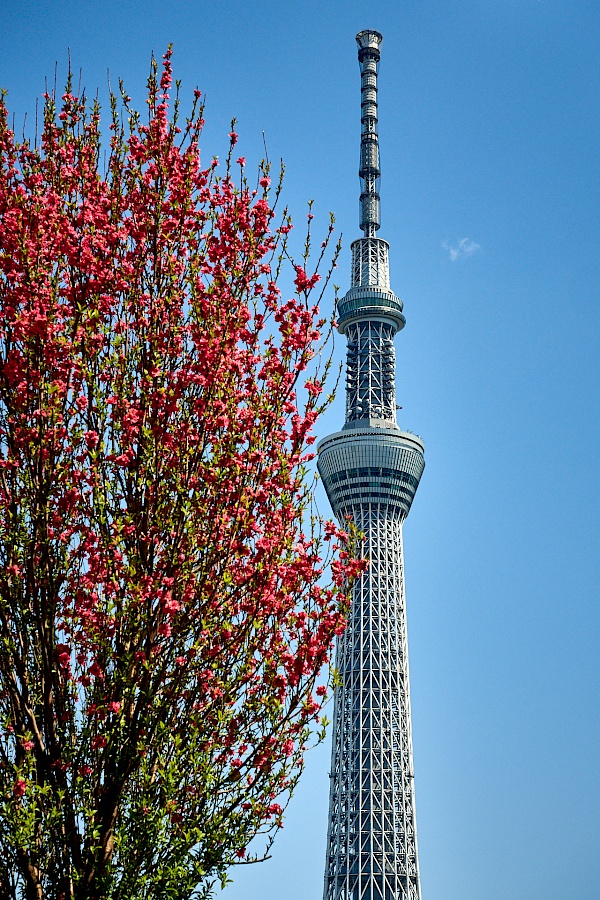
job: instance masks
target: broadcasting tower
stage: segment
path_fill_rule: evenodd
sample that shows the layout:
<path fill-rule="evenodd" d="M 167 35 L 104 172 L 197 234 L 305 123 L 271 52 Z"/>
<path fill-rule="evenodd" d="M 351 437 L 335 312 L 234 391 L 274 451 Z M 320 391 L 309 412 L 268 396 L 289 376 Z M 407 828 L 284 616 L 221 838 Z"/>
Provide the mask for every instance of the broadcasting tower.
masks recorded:
<path fill-rule="evenodd" d="M 388 243 L 377 237 L 380 221 L 378 184 L 380 175 L 377 124 L 377 77 L 382 35 L 368 29 L 357 34 L 361 78 L 360 227 L 365 235 L 352 243 L 351 287 L 338 305 L 338 329 L 347 339 L 346 420 L 343 429 L 322 440 L 318 448 L 318 468 L 336 518 L 343 524 L 349 516 L 364 535 L 369 568 L 354 585 L 348 627 L 338 645 L 336 664 L 340 681 L 335 694 L 330 796 L 324 900 L 421 900 L 416 834 L 402 530 L 424 468 L 424 443 L 415 435 L 400 430 L 396 422 L 394 336 L 404 325 L 403 304 L 389 288 Z"/>

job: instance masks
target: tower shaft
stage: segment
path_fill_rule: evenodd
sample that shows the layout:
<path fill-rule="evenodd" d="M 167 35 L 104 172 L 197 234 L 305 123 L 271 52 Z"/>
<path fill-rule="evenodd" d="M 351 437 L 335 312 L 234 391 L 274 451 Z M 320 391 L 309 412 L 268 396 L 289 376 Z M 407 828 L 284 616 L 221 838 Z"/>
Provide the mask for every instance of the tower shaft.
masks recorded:
<path fill-rule="evenodd" d="M 347 338 L 346 420 L 343 429 L 320 442 L 318 468 L 335 515 L 343 525 L 349 516 L 365 536 L 364 551 L 370 566 L 353 587 L 348 626 L 338 645 L 336 663 L 340 681 L 335 693 L 329 815 L 324 900 L 421 900 L 416 833 L 402 529 L 424 469 L 424 445 L 418 436 L 400 430 L 396 422 L 394 334 L 405 325 L 402 302 L 390 291 L 387 242 L 375 237 L 379 226 L 379 151 L 377 131 L 377 78 L 382 36 L 373 30 L 357 34 L 361 72 L 361 89 L 360 226 L 365 236 L 352 244 L 351 288 L 339 304 L 338 328 Z"/>

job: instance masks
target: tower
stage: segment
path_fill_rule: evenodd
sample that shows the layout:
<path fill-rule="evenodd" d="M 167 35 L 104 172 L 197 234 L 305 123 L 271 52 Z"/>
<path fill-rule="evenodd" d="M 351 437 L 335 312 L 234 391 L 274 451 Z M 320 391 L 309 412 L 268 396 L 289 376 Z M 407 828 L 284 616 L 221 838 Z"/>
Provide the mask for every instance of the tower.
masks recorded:
<path fill-rule="evenodd" d="M 325 438 L 318 446 L 318 468 L 334 513 L 342 524 L 350 516 L 365 537 L 365 552 L 370 566 L 353 588 L 348 627 L 338 645 L 336 663 L 340 681 L 335 693 L 329 815 L 324 900 L 421 900 L 416 835 L 402 531 L 424 468 L 424 443 L 416 436 L 399 429 L 396 421 L 394 336 L 404 325 L 403 304 L 389 288 L 388 243 L 376 236 L 380 226 L 377 78 L 382 35 L 370 29 L 356 35 L 361 73 L 360 226 L 365 236 L 352 243 L 351 287 L 338 305 L 338 329 L 347 339 L 346 420 L 342 430 Z"/>

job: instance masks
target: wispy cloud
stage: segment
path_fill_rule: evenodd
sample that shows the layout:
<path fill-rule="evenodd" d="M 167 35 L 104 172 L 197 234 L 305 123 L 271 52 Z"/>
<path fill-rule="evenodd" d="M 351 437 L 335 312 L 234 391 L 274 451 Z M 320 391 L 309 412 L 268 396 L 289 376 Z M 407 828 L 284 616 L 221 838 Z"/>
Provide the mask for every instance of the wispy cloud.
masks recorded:
<path fill-rule="evenodd" d="M 454 242 L 446 240 L 442 243 L 442 247 L 449 253 L 449 259 L 453 262 L 460 258 L 466 258 L 471 256 L 480 249 L 480 245 L 471 239 L 466 237 Z"/>

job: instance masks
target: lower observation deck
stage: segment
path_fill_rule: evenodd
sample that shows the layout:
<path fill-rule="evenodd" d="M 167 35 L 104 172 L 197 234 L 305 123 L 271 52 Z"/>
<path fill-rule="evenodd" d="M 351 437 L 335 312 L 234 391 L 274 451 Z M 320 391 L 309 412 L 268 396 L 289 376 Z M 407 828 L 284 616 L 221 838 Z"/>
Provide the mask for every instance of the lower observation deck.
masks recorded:
<path fill-rule="evenodd" d="M 383 427 L 376 425 L 361 426 L 361 422 L 354 422 L 347 429 L 327 436 L 318 446 L 318 469 L 336 517 L 341 521 L 358 505 L 365 507 L 371 505 L 385 506 L 403 520 L 408 514 L 424 468 L 424 443 L 420 438 L 388 423 Z"/>

